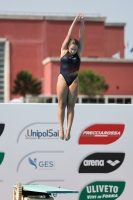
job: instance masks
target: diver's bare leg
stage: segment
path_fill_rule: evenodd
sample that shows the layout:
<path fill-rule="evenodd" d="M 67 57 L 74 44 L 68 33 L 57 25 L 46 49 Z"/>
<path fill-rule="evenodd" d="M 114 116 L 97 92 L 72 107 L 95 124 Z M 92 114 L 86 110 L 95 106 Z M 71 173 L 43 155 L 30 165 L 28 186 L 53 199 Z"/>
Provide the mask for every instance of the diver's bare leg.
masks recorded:
<path fill-rule="evenodd" d="M 69 140 L 70 138 L 70 133 L 71 129 L 74 116 L 74 107 L 77 99 L 78 93 L 78 84 L 79 86 L 78 82 L 78 78 L 77 77 L 69 87 L 68 97 L 67 106 L 67 127 L 66 136 L 66 140 Z"/>
<path fill-rule="evenodd" d="M 57 90 L 58 106 L 58 114 L 59 130 L 59 137 L 62 139 L 64 139 L 64 130 L 63 126 L 64 122 L 65 110 L 67 104 L 68 88 L 68 87 L 65 81 L 63 76 L 60 74 L 58 78 L 57 85 Z"/>

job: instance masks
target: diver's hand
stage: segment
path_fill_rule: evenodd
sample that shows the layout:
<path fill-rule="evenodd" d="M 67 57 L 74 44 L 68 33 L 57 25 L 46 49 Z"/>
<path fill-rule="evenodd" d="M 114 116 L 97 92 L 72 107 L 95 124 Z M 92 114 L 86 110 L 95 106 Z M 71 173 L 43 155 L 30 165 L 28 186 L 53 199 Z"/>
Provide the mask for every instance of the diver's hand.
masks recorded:
<path fill-rule="evenodd" d="M 81 14 L 79 14 L 75 17 L 74 21 L 75 23 L 80 20 L 81 16 Z"/>
<path fill-rule="evenodd" d="M 79 15 L 79 19 L 81 23 L 84 23 L 84 15 L 80 13 Z"/>

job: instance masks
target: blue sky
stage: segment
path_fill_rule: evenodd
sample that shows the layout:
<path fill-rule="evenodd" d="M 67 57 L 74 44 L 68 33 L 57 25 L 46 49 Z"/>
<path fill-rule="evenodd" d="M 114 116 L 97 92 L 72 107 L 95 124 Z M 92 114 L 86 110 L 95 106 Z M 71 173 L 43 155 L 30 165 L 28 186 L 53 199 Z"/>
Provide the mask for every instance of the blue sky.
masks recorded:
<path fill-rule="evenodd" d="M 5 12 L 9 13 L 11 12 L 16 13 L 16 14 L 20 12 L 24 14 L 29 13 L 33 13 L 39 14 L 43 13 L 44 15 L 47 13 L 55 13 L 64 15 L 75 14 L 75 15 L 80 12 L 84 14 L 92 15 L 97 16 L 97 15 L 107 17 L 106 22 L 122 22 L 126 23 L 125 30 L 125 46 L 128 42 L 129 43 L 129 47 L 125 49 L 125 58 L 129 59 L 133 59 L 133 53 L 130 53 L 130 50 L 133 46 L 133 0 L 80 0 L 30 0 L 0 0 L 0 13 Z"/>

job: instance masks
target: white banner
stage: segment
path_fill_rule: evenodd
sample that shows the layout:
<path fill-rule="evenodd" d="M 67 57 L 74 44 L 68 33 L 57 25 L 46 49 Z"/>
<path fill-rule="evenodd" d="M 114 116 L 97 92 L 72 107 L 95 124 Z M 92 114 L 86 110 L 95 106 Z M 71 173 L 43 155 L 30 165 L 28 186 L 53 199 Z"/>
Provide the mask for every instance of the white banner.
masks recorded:
<path fill-rule="evenodd" d="M 0 104 L 0 111 L 1 115 L 0 120 L 0 199 L 8 200 L 12 200 L 13 185 L 20 181 L 23 184 L 42 184 L 50 186 L 59 187 L 79 191 L 79 194 L 59 194 L 54 198 L 57 200 L 65 200 L 69 199 L 76 200 L 99 199 L 108 199 L 112 200 L 118 198 L 122 200 L 128 199 L 132 199 L 132 187 L 133 175 L 132 171 L 133 167 L 133 158 L 132 154 L 133 150 L 133 105 L 98 105 L 76 104 L 75 109 L 75 115 L 71 132 L 71 139 L 67 141 L 59 139 L 59 129 L 57 115 L 57 104 Z M 65 121 L 64 130 L 66 130 L 66 119 Z"/>

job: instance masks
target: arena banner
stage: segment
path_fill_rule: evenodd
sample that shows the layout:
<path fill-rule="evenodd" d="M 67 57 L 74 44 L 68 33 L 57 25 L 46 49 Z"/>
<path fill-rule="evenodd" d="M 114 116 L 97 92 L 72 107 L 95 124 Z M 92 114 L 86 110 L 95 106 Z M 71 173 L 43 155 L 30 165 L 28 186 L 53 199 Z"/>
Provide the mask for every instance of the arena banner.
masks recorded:
<path fill-rule="evenodd" d="M 66 200 L 70 199 L 75 200 L 86 200 L 90 199 L 113 200 L 118 199 L 123 200 L 128 199 L 132 199 L 132 189 L 133 175 L 132 171 L 133 167 L 133 158 L 132 154 L 133 150 L 133 105 L 120 105 L 80 104 L 76 104 L 75 109 L 75 114 L 71 134 L 71 139 L 67 141 L 59 139 L 59 130 L 57 114 L 57 104 L 0 104 L 0 111 L 1 115 L 0 120 L 0 199 L 11 200 L 13 199 L 13 185 L 20 181 L 23 184 L 40 184 L 50 186 L 63 188 L 78 191 L 78 194 L 58 194 L 55 200 Z M 67 122 L 65 117 L 64 128 L 66 133 Z"/>

